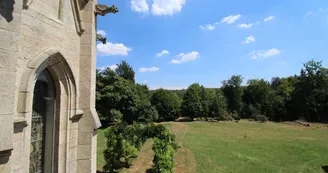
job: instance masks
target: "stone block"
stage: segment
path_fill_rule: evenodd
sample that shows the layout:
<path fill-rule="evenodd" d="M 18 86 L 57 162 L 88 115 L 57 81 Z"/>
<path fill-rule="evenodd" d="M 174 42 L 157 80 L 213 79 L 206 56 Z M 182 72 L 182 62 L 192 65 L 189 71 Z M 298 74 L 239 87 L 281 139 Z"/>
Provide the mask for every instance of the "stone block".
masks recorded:
<path fill-rule="evenodd" d="M 93 24 L 91 23 L 95 23 L 96 19 L 95 18 L 94 12 L 92 11 L 81 11 L 81 14 L 80 12 L 82 20 L 85 25 L 88 23 Z"/>
<path fill-rule="evenodd" d="M 0 115 L 0 152 L 2 151 L 9 150 L 13 149 L 13 118 L 11 114 L 7 114 L 9 115 Z"/>
<path fill-rule="evenodd" d="M 78 160 L 77 163 L 77 172 L 80 173 L 90 173 L 92 172 L 91 168 L 92 166 L 91 159 L 88 159 L 84 160 Z"/>
<path fill-rule="evenodd" d="M 78 138 L 78 129 L 74 129 L 74 130 L 71 128 L 71 132 L 70 135 L 71 135 L 70 138 Z M 73 125 L 73 124 L 78 124 L 78 123 L 72 123 L 71 125 Z M 71 126 L 71 127 L 73 127 Z"/>
<path fill-rule="evenodd" d="M 90 145 L 92 144 L 92 140 L 93 134 L 92 132 L 86 133 L 80 132 L 78 136 L 78 145 Z"/>
<path fill-rule="evenodd" d="M 81 37 L 81 44 L 92 44 L 92 39 L 96 37 L 91 36 L 94 34 L 83 34 Z"/>
<path fill-rule="evenodd" d="M 33 93 L 27 93 L 23 92 L 25 93 L 19 93 L 18 99 L 17 110 L 20 113 L 25 113 L 30 112 L 32 111 L 33 103 Z"/>
<path fill-rule="evenodd" d="M 2 49 L 16 51 L 18 50 L 18 44 L 16 44 L 20 42 L 19 39 L 19 34 L 17 32 L 9 31 L 2 29 L 0 29 L 0 36 L 1 40 L 7 40 L 5 41 L 1 41 L 0 44 L 0 48 Z"/>
<path fill-rule="evenodd" d="M 67 135 L 67 131 L 66 130 L 62 130 L 58 132 L 59 134 L 59 139 L 58 137 L 59 142 L 58 140 L 59 145 L 63 146 L 64 145 L 67 143 L 67 137 L 66 139 Z"/>
<path fill-rule="evenodd" d="M 69 147 L 72 148 L 79 146 L 78 145 L 78 138 L 70 138 L 70 140 Z"/>
<path fill-rule="evenodd" d="M 0 116 L 6 115 L 9 114 L 13 114 L 14 110 L 14 97 L 15 97 L 14 93 L 12 93 L 0 92 Z M 1 78 L 1 73 L 0 75 L 0 80 Z M 12 85 L 11 88 L 14 88 Z"/>
<path fill-rule="evenodd" d="M 77 153 L 78 160 L 83 159 L 91 159 L 92 155 L 92 146 L 90 145 L 78 145 L 77 147 L 78 155 Z"/>
<path fill-rule="evenodd" d="M 16 74 L 15 72 L 7 71 L 7 70 L 3 68 L 1 69 L 0 70 L 0 78 L 2 82 L 0 82 L 0 91 L 3 92 L 13 93 L 15 89 L 16 79 Z"/>
<path fill-rule="evenodd" d="M 92 53 L 92 52 L 94 48 L 92 45 L 88 44 L 83 44 L 85 45 L 81 45 L 81 55 L 83 56 L 87 56 L 91 57 Z"/>
<path fill-rule="evenodd" d="M 89 89 L 91 78 L 91 69 L 81 69 L 80 72 L 80 80 L 79 78 L 80 84 L 80 93 L 83 94 L 84 94 L 85 89 L 86 90 L 89 90 L 90 88 Z M 84 91 L 81 90 L 84 89 Z"/>

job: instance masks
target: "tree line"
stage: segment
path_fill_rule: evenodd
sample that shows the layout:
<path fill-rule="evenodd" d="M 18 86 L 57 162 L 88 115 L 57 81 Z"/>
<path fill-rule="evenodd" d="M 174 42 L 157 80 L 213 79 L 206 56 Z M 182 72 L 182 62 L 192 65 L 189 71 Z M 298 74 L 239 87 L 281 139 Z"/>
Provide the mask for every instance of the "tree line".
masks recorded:
<path fill-rule="evenodd" d="M 254 79 L 248 80 L 246 86 L 242 86 L 243 78 L 241 75 L 233 75 L 230 79 L 222 81 L 222 87 L 218 88 L 207 88 L 197 83 L 192 84 L 185 90 L 170 90 L 160 89 L 152 91 L 145 85 L 139 84 L 135 82 L 135 73 L 130 65 L 125 61 L 118 65 L 118 68 L 114 71 L 109 68 L 101 71 L 97 70 L 96 97 L 96 107 L 100 117 L 103 122 L 114 122 L 122 120 L 130 124 L 134 122 L 172 121 L 181 116 L 193 118 L 199 118 L 225 120 L 230 120 L 244 118 L 250 118 L 256 116 L 262 116 L 273 121 L 288 121 L 300 119 L 304 119 L 308 121 L 323 122 L 328 122 L 328 69 L 322 66 L 322 62 L 311 60 L 303 65 L 300 74 L 282 78 L 274 76 L 270 82 L 263 79 Z"/>

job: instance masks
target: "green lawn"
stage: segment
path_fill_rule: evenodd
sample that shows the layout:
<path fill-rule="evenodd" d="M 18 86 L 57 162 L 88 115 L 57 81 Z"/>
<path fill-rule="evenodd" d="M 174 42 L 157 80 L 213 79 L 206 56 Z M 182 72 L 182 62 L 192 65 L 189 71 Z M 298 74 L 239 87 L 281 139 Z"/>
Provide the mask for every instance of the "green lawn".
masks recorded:
<path fill-rule="evenodd" d="M 212 122 L 172 123 L 172 125 L 165 125 L 173 131 L 177 136 L 177 142 L 181 147 L 176 155 L 176 165 L 175 172 L 181 173 L 184 172 L 195 172 L 190 169 L 195 169 L 197 173 L 233 173 L 237 172 L 244 173 L 280 173 L 303 173 L 322 172 L 321 165 L 328 165 L 328 128 L 321 125 L 309 127 L 300 127 L 294 124 L 272 123 L 261 123 L 242 121 L 238 123 L 230 122 Z M 105 144 L 104 139 L 103 130 L 98 130 L 98 162 L 97 167 L 101 168 L 104 162 L 102 156 L 102 151 Z M 141 151 L 139 155 L 144 154 Z"/>
<path fill-rule="evenodd" d="M 197 173 L 221 172 L 228 173 L 233 173 L 237 172 L 246 173 L 271 173 L 288 173 L 299 173 L 322 172 L 321 165 L 328 165 L 328 128 L 319 128 L 313 127 L 309 128 L 277 123 L 267 123 L 263 124 L 259 123 L 242 122 L 240 123 L 188 123 L 188 130 L 183 139 L 184 146 L 192 151 L 195 157 Z"/>
<path fill-rule="evenodd" d="M 105 137 L 104 133 L 105 129 L 99 129 L 97 132 L 97 170 L 102 170 L 102 168 L 105 163 L 103 156 L 103 152 L 105 148 L 106 144 L 105 141 Z"/>

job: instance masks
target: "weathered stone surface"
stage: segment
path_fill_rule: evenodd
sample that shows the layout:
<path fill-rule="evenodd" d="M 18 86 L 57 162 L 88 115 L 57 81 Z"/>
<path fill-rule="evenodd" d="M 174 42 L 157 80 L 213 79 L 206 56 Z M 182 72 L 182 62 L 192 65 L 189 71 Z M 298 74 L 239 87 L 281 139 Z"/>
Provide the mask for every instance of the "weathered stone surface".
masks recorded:
<path fill-rule="evenodd" d="M 74 0 L 61 1 L 57 0 L 32 0 L 28 9 L 22 10 L 23 1 L 17 1 L 13 4 L 12 13 L 2 12 L 2 14 L 8 15 L 8 19 L 1 18 L 0 23 L 0 72 L 0 95 L 0 152 L 12 149 L 10 157 L 0 155 L 0 172 L 17 173 L 23 173 L 28 172 L 29 168 L 31 133 L 31 122 L 35 81 L 37 77 L 44 69 L 48 70 L 55 84 L 56 114 L 55 124 L 56 128 L 55 136 L 56 158 L 55 172 L 71 173 L 96 172 L 96 140 L 92 132 L 101 125 L 94 107 L 95 97 L 96 38 L 96 34 L 94 8 L 97 1 L 88 1 L 80 13 L 83 24 L 86 30 L 81 36 L 77 32 L 76 17 L 71 4 Z M 83 110 L 82 119 L 70 119 L 78 110 Z M 14 123 L 18 116 L 24 123 L 20 126 Z M 0 5 L 6 1 L 1 1 Z"/>

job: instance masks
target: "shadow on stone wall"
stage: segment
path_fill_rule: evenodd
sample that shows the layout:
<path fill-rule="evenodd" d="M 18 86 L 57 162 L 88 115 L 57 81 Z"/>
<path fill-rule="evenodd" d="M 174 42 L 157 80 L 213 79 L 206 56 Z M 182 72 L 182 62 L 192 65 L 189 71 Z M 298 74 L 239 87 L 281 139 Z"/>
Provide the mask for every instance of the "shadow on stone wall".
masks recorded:
<path fill-rule="evenodd" d="M 1 18 L 5 18 L 7 22 L 11 22 L 13 19 L 13 15 L 15 0 L 0 0 L 0 20 L 4 20 Z"/>

